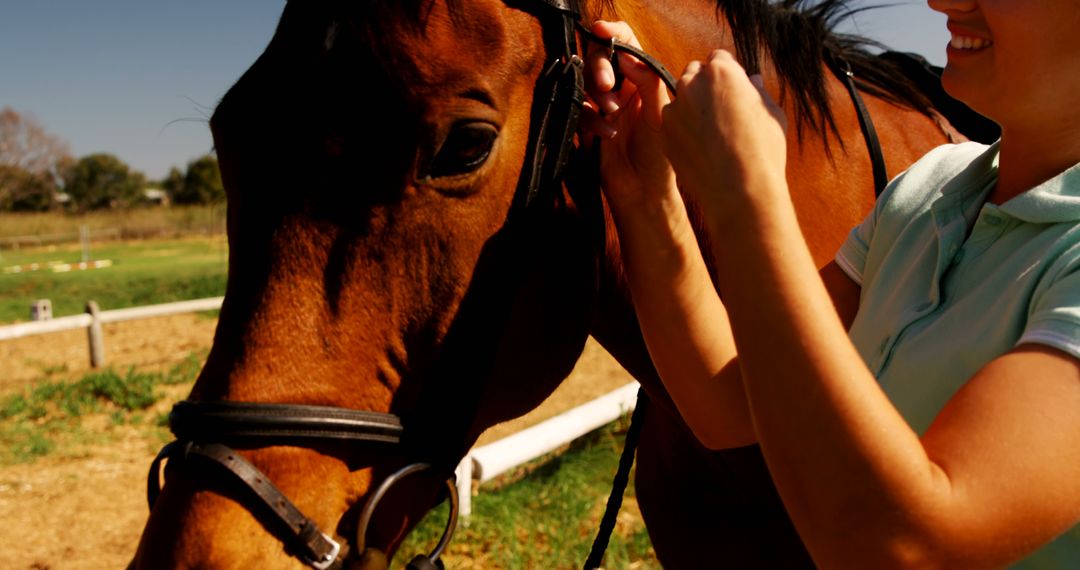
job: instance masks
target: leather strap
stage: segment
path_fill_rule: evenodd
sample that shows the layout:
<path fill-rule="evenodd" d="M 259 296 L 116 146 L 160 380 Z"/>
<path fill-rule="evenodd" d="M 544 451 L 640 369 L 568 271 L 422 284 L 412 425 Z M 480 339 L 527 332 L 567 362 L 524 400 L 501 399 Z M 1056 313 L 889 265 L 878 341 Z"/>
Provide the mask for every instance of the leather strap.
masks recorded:
<path fill-rule="evenodd" d="M 196 441 L 215 441 L 245 439 L 304 440 L 342 440 L 394 444 L 399 444 L 404 430 L 397 415 L 323 406 L 230 402 L 223 401 L 205 402 L 181 401 L 174 406 L 169 416 L 170 428 L 178 439 Z"/>
<path fill-rule="evenodd" d="M 185 463 L 192 458 L 200 458 L 221 466 L 255 495 L 279 523 L 278 528 L 287 535 L 286 543 L 310 566 L 319 570 L 329 570 L 340 566 L 339 556 L 341 549 L 340 545 L 320 529 L 316 523 L 307 517 L 257 468 L 232 449 L 222 444 L 183 442 L 178 441 L 166 445 L 152 464 L 148 486 L 148 498 L 152 507 L 160 491 L 159 469 L 162 460 L 168 458 L 172 461 Z"/>
<path fill-rule="evenodd" d="M 559 12 L 565 13 L 574 17 L 575 19 L 580 18 L 580 13 L 576 8 L 574 0 L 518 0 L 518 2 L 523 3 L 539 4 Z"/>
<path fill-rule="evenodd" d="M 845 86 L 855 107 L 860 127 L 869 151 L 874 180 L 875 197 L 879 197 L 889 181 L 886 167 L 883 152 L 871 117 L 855 85 L 854 76 L 849 63 L 843 59 L 839 59 L 829 52 L 826 52 L 825 61 L 829 68 Z"/>
<path fill-rule="evenodd" d="M 210 442 L 233 441 L 250 441 L 282 443 L 309 443 L 329 440 L 399 444 L 403 431 L 400 418 L 391 414 L 322 406 L 215 401 L 211 402 L 181 401 L 174 406 L 169 417 L 170 429 L 180 439 L 164 446 L 152 463 L 147 480 L 147 499 L 152 509 L 161 491 L 161 464 L 166 458 L 173 462 L 185 463 L 194 457 L 219 465 L 250 490 L 275 518 L 286 537 L 286 542 L 303 561 L 316 570 L 328 570 L 341 567 L 340 545 L 308 518 L 257 468 L 226 445 Z"/>
<path fill-rule="evenodd" d="M 602 38 L 593 33 L 578 21 L 577 28 L 579 33 L 588 40 L 603 45 L 608 45 L 612 51 L 626 53 L 633 56 L 644 64 L 660 77 L 670 91 L 674 94 L 676 91 L 676 81 L 674 77 L 659 60 L 639 49 L 635 47 L 616 40 Z"/>

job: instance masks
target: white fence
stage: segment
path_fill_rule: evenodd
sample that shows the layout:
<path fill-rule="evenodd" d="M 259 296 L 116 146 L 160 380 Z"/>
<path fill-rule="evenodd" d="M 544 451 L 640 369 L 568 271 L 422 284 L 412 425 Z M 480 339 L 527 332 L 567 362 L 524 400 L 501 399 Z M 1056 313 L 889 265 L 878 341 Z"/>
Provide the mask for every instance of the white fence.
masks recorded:
<path fill-rule="evenodd" d="M 635 381 L 605 395 L 552 418 L 489 444 L 473 448 L 463 459 L 457 469 L 461 516 L 466 517 L 471 514 L 471 493 L 472 481 L 486 482 L 520 465 L 533 460 L 617 419 L 634 409 L 638 387 Z M 224 297 L 204 299 L 99 312 L 95 303 L 89 302 L 87 314 L 17 324 L 0 327 L 0 341 L 29 336 L 83 328 L 88 328 L 92 364 L 99 366 L 104 364 L 104 341 L 101 324 L 220 309 Z"/>
<path fill-rule="evenodd" d="M 99 311 L 96 303 L 92 301 L 87 303 L 87 310 L 85 314 L 11 325 L 0 327 L 0 341 L 30 336 L 84 328 L 88 328 L 88 333 L 90 360 L 93 367 L 103 366 L 106 362 L 102 324 L 166 316 L 185 313 L 207 311 L 220 309 L 224 297 L 211 298 L 106 311 Z"/>
<path fill-rule="evenodd" d="M 616 420 L 634 409 L 639 386 L 638 382 L 631 382 L 601 397 L 492 443 L 472 449 L 458 466 L 457 475 L 461 516 L 466 517 L 471 514 L 471 481 L 475 479 L 482 483 L 518 466 L 551 452 L 590 432 Z"/>

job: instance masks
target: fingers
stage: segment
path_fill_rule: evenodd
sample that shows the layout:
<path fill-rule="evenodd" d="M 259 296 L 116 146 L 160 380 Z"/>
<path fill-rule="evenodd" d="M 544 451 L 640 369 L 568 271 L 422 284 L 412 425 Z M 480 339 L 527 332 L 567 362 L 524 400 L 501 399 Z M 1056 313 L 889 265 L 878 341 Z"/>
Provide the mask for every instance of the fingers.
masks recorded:
<path fill-rule="evenodd" d="M 683 188 L 700 198 L 720 193 L 717 182 L 747 179 L 752 174 L 784 172 L 786 161 L 786 122 L 783 111 L 771 98 L 760 75 L 750 77 L 729 52 L 717 50 L 703 61 L 689 63 L 678 81 L 679 97 L 663 111 L 664 149 L 680 179 Z M 743 193 L 747 188 L 735 183 L 726 192 Z"/>
<path fill-rule="evenodd" d="M 662 110 L 672 101 L 666 86 L 658 75 L 650 68 L 636 59 L 626 54 L 619 54 L 620 60 L 619 64 L 626 80 L 637 87 L 637 93 L 642 102 L 641 115 L 647 124 L 654 130 L 660 130 L 662 123 Z"/>
<path fill-rule="evenodd" d="M 616 82 L 614 69 L 610 60 L 610 50 L 590 42 L 587 48 L 585 77 L 587 90 L 603 114 L 615 113 L 633 93 L 633 89 L 622 89 L 622 93 L 614 91 Z M 641 47 L 631 28 L 624 22 L 610 22 L 599 20 L 592 25 L 591 32 L 604 39 L 614 38 L 623 43 Z M 621 58 L 620 66 L 627 61 Z"/>
<path fill-rule="evenodd" d="M 595 105 L 590 102 L 586 102 L 579 119 L 579 127 L 584 133 L 604 139 L 609 139 L 615 136 L 617 133 L 616 129 L 600 115 Z"/>
<path fill-rule="evenodd" d="M 726 83 L 733 78 L 746 77 L 745 72 L 731 53 L 725 50 L 714 50 L 705 61 L 692 61 L 687 65 L 679 79 L 677 86 L 680 94 L 684 93 L 687 89 L 700 88 L 701 82 L 695 88 L 695 80 L 699 80 L 707 84 Z"/>

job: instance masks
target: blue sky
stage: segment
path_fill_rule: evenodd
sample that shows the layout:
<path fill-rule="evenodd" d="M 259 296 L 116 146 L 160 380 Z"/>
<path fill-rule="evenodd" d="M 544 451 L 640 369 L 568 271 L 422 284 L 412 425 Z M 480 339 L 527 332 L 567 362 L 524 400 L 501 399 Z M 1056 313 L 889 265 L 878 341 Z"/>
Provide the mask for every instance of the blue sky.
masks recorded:
<path fill-rule="evenodd" d="M 172 166 L 183 168 L 190 160 L 213 150 L 206 121 L 217 101 L 262 51 L 272 35 L 285 1 L 277 0 L 0 0 L 0 105 L 33 114 L 48 131 L 68 141 L 76 157 L 96 152 L 110 152 L 152 178 L 162 178 Z M 918 1 L 861 14 L 850 29 L 902 49 L 921 53 L 937 64 L 944 64 L 946 35 L 943 18 Z"/>

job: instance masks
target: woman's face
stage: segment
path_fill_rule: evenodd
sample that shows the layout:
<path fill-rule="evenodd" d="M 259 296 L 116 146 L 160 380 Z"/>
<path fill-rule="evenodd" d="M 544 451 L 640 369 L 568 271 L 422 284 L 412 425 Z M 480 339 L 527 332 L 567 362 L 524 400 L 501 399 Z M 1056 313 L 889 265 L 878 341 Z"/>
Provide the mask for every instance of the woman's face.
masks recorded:
<path fill-rule="evenodd" d="M 942 80 L 947 91 L 976 110 L 1006 126 L 1015 121 L 1027 122 L 1035 118 L 1032 113 L 1044 115 L 1077 106 L 1080 98 L 1080 0 L 927 0 L 931 8 L 947 15 L 951 39 L 947 49 L 948 61 Z"/>

